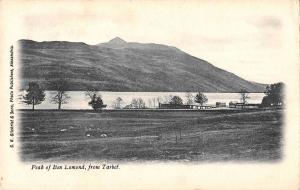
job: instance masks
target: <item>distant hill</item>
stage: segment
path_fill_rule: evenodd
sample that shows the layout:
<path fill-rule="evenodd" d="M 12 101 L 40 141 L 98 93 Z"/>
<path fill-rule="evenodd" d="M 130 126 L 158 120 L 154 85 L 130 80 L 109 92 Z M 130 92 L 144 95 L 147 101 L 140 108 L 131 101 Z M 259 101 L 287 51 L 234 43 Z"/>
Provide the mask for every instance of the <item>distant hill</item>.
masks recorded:
<path fill-rule="evenodd" d="M 19 40 L 19 45 L 21 49 L 20 62 L 21 60 L 21 75 L 22 81 L 21 88 L 25 89 L 29 81 L 36 81 L 43 85 L 46 90 L 51 90 L 48 84 L 51 81 L 61 77 L 67 78 L 70 83 L 70 90 L 85 90 L 90 87 L 105 91 L 175 91 L 180 92 L 191 91 L 214 92 L 238 92 L 242 89 L 252 92 L 263 92 L 266 85 L 247 81 L 231 73 L 216 67 L 206 61 L 190 55 L 174 47 L 158 44 L 147 44 L 127 42 L 117 37 L 106 43 L 102 43 L 97 45 L 89 45 L 79 42 L 54 41 L 44 42 L 38 42 L 30 40 Z"/>

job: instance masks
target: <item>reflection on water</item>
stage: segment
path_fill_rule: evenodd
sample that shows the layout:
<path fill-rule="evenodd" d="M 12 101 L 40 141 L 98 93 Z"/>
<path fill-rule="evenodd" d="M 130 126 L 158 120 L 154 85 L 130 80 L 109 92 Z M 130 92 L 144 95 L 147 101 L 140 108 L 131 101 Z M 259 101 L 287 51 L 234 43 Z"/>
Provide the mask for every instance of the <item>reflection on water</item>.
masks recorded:
<path fill-rule="evenodd" d="M 133 98 L 141 98 L 145 101 L 146 106 L 151 108 L 158 107 L 158 98 L 160 103 L 164 103 L 168 101 L 170 96 L 180 96 L 183 100 L 184 104 L 187 100 L 187 93 L 183 92 L 116 92 L 100 91 L 97 93 L 101 94 L 103 101 L 107 106 L 107 109 L 111 109 L 114 102 L 118 97 L 122 97 L 122 107 L 123 107 L 129 104 Z M 70 98 L 67 104 L 62 104 L 62 109 L 92 109 L 88 104 L 89 99 L 85 95 L 85 91 L 71 91 L 67 93 L 70 97 Z M 207 104 L 215 105 L 216 102 L 224 102 L 228 105 L 229 101 L 233 101 L 240 102 L 240 93 L 203 93 L 207 96 L 208 100 Z M 46 91 L 46 100 L 40 104 L 35 106 L 36 109 L 57 109 L 57 104 L 53 104 L 50 100 L 54 93 L 50 91 Z M 264 93 L 249 93 L 250 99 L 247 100 L 248 103 L 261 103 L 263 96 L 264 98 Z M 22 109 L 30 109 L 32 105 L 27 105 L 23 103 L 22 104 L 20 99 L 18 102 L 17 108 Z M 22 91 L 19 95 L 20 98 L 26 91 Z M 195 97 L 196 92 L 191 94 Z"/>

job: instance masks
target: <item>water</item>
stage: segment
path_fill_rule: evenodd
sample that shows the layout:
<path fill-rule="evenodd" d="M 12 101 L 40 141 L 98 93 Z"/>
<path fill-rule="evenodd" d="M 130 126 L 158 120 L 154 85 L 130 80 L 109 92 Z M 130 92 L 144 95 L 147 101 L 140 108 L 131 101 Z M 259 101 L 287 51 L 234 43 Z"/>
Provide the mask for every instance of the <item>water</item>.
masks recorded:
<path fill-rule="evenodd" d="M 107 105 L 107 109 L 113 109 L 113 102 L 119 97 L 123 99 L 122 106 L 123 107 L 130 104 L 133 98 L 142 98 L 146 106 L 152 108 L 158 108 L 158 103 L 157 99 L 159 98 L 161 103 L 165 103 L 169 101 L 170 96 L 179 96 L 183 99 L 183 103 L 186 103 L 187 97 L 186 99 L 187 92 L 119 92 L 99 91 L 98 94 L 102 95 L 103 102 Z M 70 97 L 67 104 L 62 104 L 62 109 L 92 109 L 88 104 L 89 100 L 85 95 L 85 91 L 71 91 L 67 92 Z M 224 102 L 228 105 L 230 101 L 236 102 L 240 102 L 240 93 L 204 93 L 207 97 L 209 101 L 205 104 L 213 105 L 217 102 Z M 53 97 L 53 91 L 45 91 L 46 96 L 45 101 L 40 104 L 35 106 L 36 109 L 57 109 L 57 104 L 51 103 L 51 97 Z M 247 100 L 248 103 L 261 103 L 264 93 L 249 93 L 250 99 Z M 19 98 L 17 108 L 20 109 L 30 109 L 33 105 L 27 105 L 21 102 Z M 25 94 L 25 90 L 19 93 L 19 97 Z M 195 93 L 190 93 L 194 96 L 196 95 L 196 91 Z"/>

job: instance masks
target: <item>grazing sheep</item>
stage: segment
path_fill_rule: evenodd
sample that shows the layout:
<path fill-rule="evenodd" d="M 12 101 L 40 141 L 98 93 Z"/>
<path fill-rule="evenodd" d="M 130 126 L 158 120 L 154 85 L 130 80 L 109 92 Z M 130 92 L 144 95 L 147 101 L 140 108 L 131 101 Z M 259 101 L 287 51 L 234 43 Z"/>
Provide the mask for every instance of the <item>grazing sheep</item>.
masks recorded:
<path fill-rule="evenodd" d="M 104 133 L 100 135 L 101 138 L 105 138 L 108 137 L 107 134 Z"/>

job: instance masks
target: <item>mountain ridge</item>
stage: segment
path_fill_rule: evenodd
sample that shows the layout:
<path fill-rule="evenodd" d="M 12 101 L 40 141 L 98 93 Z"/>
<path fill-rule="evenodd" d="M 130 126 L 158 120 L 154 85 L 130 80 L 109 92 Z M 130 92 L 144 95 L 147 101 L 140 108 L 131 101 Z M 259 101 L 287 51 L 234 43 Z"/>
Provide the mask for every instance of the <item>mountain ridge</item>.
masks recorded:
<path fill-rule="evenodd" d="M 180 92 L 191 91 L 214 92 L 238 92 L 242 89 L 252 92 L 263 92 L 266 85 L 244 80 L 236 75 L 219 68 L 204 60 L 188 54 L 175 47 L 161 44 L 147 43 L 128 42 L 118 37 L 116 37 L 108 42 L 95 45 L 89 45 L 82 42 L 52 41 L 37 42 L 32 40 L 19 40 L 18 43 L 21 48 L 20 60 L 21 62 L 21 75 L 22 81 L 21 88 L 25 89 L 28 82 L 33 81 L 41 83 L 46 90 L 50 90 L 49 82 L 61 77 L 64 77 L 70 80 L 70 90 L 85 90 L 88 88 L 94 88 L 98 90 L 113 91 L 161 91 Z"/>

